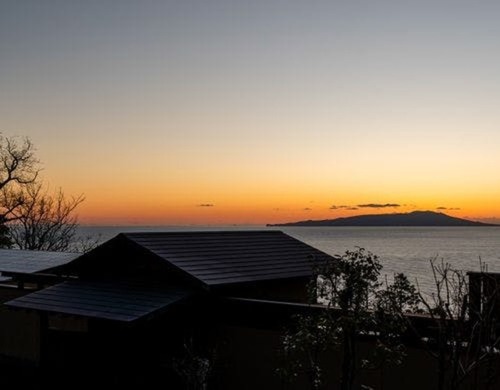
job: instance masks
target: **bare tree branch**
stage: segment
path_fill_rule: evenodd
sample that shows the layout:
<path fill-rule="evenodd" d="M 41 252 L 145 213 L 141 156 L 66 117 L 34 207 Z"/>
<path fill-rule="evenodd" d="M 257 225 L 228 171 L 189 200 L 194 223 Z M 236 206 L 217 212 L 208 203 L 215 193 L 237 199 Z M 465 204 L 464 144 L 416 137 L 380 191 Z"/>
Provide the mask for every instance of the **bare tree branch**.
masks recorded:
<path fill-rule="evenodd" d="M 21 249 L 56 251 L 66 251 L 70 249 L 76 234 L 77 222 L 77 218 L 73 211 L 85 200 L 83 196 L 67 198 L 61 190 L 53 194 L 49 194 L 47 190 L 40 184 L 30 184 L 25 187 L 23 203 L 13 211 L 13 222 L 9 223 L 10 235 L 15 245 Z"/>
<path fill-rule="evenodd" d="M 28 138 L 20 139 L 13 137 L 7 137 L 0 135 L 0 218 L 4 223 L 9 221 L 15 219 L 14 212 L 24 201 L 23 192 L 25 186 L 36 182 L 40 172 L 39 161 L 35 156 L 35 149 L 32 143 Z"/>
<path fill-rule="evenodd" d="M 32 143 L 28 138 L 24 138 L 20 143 L 18 139 L 12 137 L 0 136 L 0 163 L 3 167 L 0 171 L 0 190 L 10 183 L 14 182 L 18 184 L 27 184 L 35 182 L 40 172 L 39 162 L 34 153 L 34 147 Z"/>

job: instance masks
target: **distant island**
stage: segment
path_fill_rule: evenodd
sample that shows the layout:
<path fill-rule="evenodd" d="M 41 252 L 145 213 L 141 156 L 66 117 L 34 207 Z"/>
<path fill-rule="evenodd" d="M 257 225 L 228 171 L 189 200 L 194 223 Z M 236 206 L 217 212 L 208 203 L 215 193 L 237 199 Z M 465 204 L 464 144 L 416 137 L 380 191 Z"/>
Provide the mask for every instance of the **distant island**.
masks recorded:
<path fill-rule="evenodd" d="M 367 227 L 372 226 L 440 226 L 445 226 L 449 227 L 456 226 L 500 226 L 500 225 L 490 224 L 453 217 L 442 213 L 427 211 L 416 211 L 408 213 L 378 214 L 366 215 L 361 215 L 357 216 L 323 220 L 309 220 L 278 224 L 268 224 L 267 226 L 335 226 L 363 226 Z"/>

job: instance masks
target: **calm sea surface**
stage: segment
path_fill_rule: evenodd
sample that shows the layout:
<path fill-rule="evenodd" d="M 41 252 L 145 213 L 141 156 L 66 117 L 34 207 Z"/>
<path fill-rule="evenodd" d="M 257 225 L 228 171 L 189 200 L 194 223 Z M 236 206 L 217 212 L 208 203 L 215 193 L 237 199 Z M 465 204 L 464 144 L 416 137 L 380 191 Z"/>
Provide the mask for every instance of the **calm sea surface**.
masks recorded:
<path fill-rule="evenodd" d="M 432 280 L 429 262 L 432 258 L 442 259 L 457 268 L 465 270 L 478 270 L 480 260 L 488 266 L 488 270 L 500 272 L 500 227 L 389 227 L 289 227 L 278 229 L 330 254 L 342 254 L 345 250 L 362 247 L 378 255 L 384 267 L 382 273 L 389 275 L 398 272 L 405 272 L 412 281 L 418 280 L 420 286 L 424 291 L 430 287 Z M 120 232 L 145 231 L 189 231 L 212 230 L 264 230 L 275 229 L 262 226 L 243 227 L 239 226 L 205 227 L 177 227 L 167 226 L 143 227 L 136 226 L 102 227 L 81 226 L 79 231 L 81 235 L 97 237 L 102 241 L 108 240 Z"/>

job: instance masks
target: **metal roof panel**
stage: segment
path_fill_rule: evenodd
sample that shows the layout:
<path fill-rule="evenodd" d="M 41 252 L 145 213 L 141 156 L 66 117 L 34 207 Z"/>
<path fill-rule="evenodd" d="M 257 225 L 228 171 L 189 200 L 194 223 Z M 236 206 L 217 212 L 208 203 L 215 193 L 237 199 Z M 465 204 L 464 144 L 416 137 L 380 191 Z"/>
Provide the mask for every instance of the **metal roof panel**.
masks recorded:
<path fill-rule="evenodd" d="M 190 291 L 173 287 L 167 288 L 160 286 L 153 286 L 140 283 L 124 282 L 103 282 L 67 281 L 7 302 L 7 306 L 18 308 L 88 317 L 127 322 L 134 321 L 154 313 L 184 299 L 192 294 Z"/>
<path fill-rule="evenodd" d="M 123 236 L 181 270 L 208 285 L 218 285 L 242 282 L 250 282 L 277 279 L 303 277 L 312 276 L 313 261 L 322 261 L 330 256 L 323 252 L 279 231 L 232 231 L 220 232 L 210 231 L 200 232 L 124 233 Z"/>
<path fill-rule="evenodd" d="M 40 251 L 8 249 L 0 249 L 0 272 L 23 273 L 34 273 L 39 272 L 68 263 L 81 255 L 80 253 Z"/>

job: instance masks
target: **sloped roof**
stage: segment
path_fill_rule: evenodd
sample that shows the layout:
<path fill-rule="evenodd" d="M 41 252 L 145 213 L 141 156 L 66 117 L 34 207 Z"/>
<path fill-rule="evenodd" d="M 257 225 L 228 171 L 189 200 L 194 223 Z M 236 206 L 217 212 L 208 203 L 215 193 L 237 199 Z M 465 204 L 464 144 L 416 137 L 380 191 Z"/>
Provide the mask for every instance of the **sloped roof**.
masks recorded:
<path fill-rule="evenodd" d="M 330 256 L 280 231 L 235 231 L 217 232 L 210 231 L 202 232 L 131 233 L 122 233 L 124 237 L 200 281 L 209 286 L 290 278 L 312 276 L 312 261 L 321 261 Z"/>
<path fill-rule="evenodd" d="M 82 254 L 77 253 L 63 252 L 39 251 L 31 250 L 3 249 L 0 249 L 0 272 L 7 273 L 32 273 L 41 272 L 51 268 L 65 264 L 77 258 Z"/>
<path fill-rule="evenodd" d="M 20 297 L 5 303 L 9 307 L 33 310 L 54 313 L 58 313 L 125 322 L 131 322 L 150 315 L 184 299 L 191 295 L 190 291 L 174 287 L 166 288 L 162 286 L 152 286 L 151 284 L 124 282 L 69 281 Z"/>

